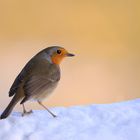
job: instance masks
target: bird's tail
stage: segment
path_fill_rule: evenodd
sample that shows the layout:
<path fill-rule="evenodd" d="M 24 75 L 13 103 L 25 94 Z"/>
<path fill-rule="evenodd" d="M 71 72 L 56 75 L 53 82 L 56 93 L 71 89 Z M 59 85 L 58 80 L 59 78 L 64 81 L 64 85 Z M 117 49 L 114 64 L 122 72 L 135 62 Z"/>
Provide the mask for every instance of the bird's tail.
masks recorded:
<path fill-rule="evenodd" d="M 0 118 L 1 119 L 7 118 L 10 114 L 15 106 L 21 98 L 20 99 L 18 95 L 15 95 L 7 107 L 1 115 Z"/>

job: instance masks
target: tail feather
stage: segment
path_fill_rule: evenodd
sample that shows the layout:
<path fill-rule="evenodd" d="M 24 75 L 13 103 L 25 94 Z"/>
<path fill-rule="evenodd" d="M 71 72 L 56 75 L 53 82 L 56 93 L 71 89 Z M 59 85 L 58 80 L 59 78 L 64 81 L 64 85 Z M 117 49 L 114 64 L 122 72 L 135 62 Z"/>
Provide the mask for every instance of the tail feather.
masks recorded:
<path fill-rule="evenodd" d="M 13 109 L 20 99 L 19 96 L 15 95 L 7 107 L 2 114 L 1 113 L 0 119 L 4 119 L 8 117 L 12 111 Z"/>

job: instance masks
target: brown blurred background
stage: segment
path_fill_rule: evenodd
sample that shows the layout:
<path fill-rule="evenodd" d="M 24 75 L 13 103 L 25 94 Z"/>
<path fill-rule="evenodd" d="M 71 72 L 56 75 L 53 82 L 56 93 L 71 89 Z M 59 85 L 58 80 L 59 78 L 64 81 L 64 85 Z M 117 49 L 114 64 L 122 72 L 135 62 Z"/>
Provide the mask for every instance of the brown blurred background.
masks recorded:
<path fill-rule="evenodd" d="M 44 102 L 48 106 L 64 106 L 99 103 L 111 103 L 140 97 L 140 8 L 139 10 L 140 2 L 136 0 L 58 0 L 6 0 L 4 1 L 0 1 L 0 62 L 1 66 L 0 71 L 0 110 L 4 109 L 9 102 L 8 91 L 14 79 L 29 59 L 39 51 L 44 48 L 51 45 L 57 45 L 65 47 L 68 50 L 76 54 L 76 57 L 72 58 L 66 58 L 61 65 L 62 73 L 62 78 L 58 87 L 55 91 L 53 96 Z M 28 108 L 41 109 L 36 103 L 27 103 Z M 19 110 L 21 106 L 17 105 L 15 109 Z"/>

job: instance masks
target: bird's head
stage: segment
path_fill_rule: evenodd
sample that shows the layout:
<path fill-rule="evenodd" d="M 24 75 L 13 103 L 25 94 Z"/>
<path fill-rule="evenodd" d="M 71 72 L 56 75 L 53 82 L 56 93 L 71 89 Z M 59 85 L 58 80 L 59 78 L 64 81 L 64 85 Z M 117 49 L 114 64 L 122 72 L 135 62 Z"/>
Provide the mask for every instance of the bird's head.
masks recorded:
<path fill-rule="evenodd" d="M 61 47 L 57 46 L 51 46 L 53 47 L 49 47 L 43 50 L 44 53 L 44 50 L 47 55 L 50 60 L 51 58 L 51 62 L 58 65 L 60 64 L 60 62 L 64 59 L 62 58 L 75 56 L 74 54 L 70 53 L 65 49 Z"/>

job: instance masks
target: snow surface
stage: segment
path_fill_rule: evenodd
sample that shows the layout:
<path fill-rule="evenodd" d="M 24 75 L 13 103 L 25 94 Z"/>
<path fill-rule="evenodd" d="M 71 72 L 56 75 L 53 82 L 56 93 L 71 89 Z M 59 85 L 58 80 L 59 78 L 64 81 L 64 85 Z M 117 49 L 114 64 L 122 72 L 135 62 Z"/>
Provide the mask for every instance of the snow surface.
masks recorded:
<path fill-rule="evenodd" d="M 62 107 L 53 108 L 51 109 L 57 116 L 57 118 L 53 118 L 47 111 L 43 110 L 34 111 L 34 113 L 27 116 L 21 117 L 21 113 L 15 112 L 11 116 L 4 120 L 0 120 L 0 140 L 140 140 L 140 99 L 126 102 L 102 105 L 100 105 L 78 106 L 66 108 Z"/>

